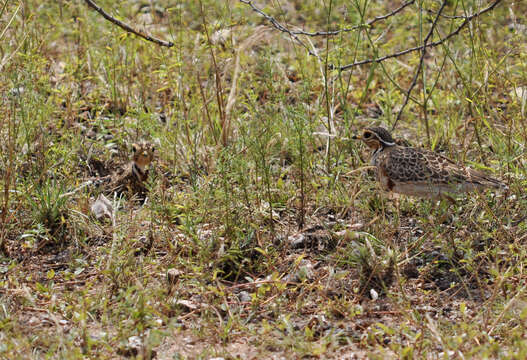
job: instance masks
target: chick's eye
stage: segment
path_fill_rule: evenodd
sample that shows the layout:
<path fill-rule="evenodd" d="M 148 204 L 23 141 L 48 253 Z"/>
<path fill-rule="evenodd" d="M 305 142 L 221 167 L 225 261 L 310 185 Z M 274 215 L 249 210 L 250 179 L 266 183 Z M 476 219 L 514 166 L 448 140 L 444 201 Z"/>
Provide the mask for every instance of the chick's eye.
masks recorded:
<path fill-rule="evenodd" d="M 366 139 L 367 139 L 371 137 L 371 134 L 368 132 L 367 132 L 362 136 Z"/>

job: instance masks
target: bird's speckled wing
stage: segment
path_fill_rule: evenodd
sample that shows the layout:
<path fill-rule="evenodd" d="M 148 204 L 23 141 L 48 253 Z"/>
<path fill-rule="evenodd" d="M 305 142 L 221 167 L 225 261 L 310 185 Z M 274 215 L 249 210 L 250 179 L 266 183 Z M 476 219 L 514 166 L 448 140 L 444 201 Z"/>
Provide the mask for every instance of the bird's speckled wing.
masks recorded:
<path fill-rule="evenodd" d="M 387 153 L 379 163 L 380 170 L 386 174 L 391 180 L 397 183 L 417 183 L 435 185 L 466 185 L 474 187 L 500 187 L 501 183 L 497 180 L 487 176 L 482 173 L 469 168 L 458 165 L 447 158 L 434 152 L 422 149 L 399 147 L 397 146 Z"/>

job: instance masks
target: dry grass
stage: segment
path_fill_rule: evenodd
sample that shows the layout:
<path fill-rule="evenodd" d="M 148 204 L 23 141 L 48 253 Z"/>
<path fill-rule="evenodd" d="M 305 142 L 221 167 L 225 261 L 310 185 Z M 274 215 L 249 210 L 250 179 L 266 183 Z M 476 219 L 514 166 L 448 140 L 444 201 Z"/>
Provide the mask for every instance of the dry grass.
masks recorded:
<path fill-rule="evenodd" d="M 327 63 L 342 64 L 419 45 L 435 17 L 418 11 L 420 2 L 374 27 L 332 37 L 300 38 L 319 52 L 319 60 L 273 28 L 246 5 L 235 1 L 99 1 L 99 5 L 136 27 L 177 44 L 169 50 L 130 36 L 97 15 L 81 2 L 7 2 L 0 16 L 0 81 L 2 109 L 0 128 L 0 346 L 1 358 L 112 358 L 129 356 L 167 358 L 345 358 L 355 354 L 358 358 L 525 357 L 527 228 L 526 165 L 527 39 L 525 33 L 527 7 L 522 3 L 504 2 L 443 45 L 428 50 L 412 96 L 393 135 L 492 173 L 509 184 L 510 192 L 473 194 L 452 205 L 401 197 L 399 206 L 379 189 L 369 169 L 366 150 L 349 140 L 352 134 L 370 124 L 393 125 L 419 61 L 419 53 L 342 72 L 329 69 Z M 89 209 L 101 189 L 78 186 L 95 175 L 104 175 L 127 160 L 131 143 L 144 138 L 158 144 L 157 158 L 149 180 L 149 197 L 145 204 L 107 194 L 115 209 L 115 223 L 95 220 Z M 258 4 L 281 22 L 315 31 L 361 23 L 360 8 L 366 20 L 393 10 L 391 2 L 331 1 L 308 0 Z M 488 3 L 480 1 L 451 1 L 444 14 L 472 13 Z M 449 32 L 451 19 L 443 19 L 432 38 Z M 436 12 L 440 3 L 426 0 L 421 5 Z"/>

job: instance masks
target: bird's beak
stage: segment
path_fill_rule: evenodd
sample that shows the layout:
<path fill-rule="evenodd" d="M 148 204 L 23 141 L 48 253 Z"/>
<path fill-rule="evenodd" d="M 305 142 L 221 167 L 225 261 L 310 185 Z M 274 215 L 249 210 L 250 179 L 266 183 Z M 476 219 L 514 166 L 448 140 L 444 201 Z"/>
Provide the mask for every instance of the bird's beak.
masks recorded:
<path fill-rule="evenodd" d="M 356 140 L 361 140 L 362 139 L 360 135 L 353 135 L 351 139 Z"/>

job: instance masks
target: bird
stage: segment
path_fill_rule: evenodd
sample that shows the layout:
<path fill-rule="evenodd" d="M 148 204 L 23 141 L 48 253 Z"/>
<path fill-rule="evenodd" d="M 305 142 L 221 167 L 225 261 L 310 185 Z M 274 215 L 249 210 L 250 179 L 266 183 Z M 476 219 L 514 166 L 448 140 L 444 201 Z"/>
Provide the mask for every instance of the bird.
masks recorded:
<path fill-rule="evenodd" d="M 444 156 L 430 150 L 400 145 L 393 138 L 389 131 L 382 127 L 366 127 L 361 135 L 355 135 L 351 139 L 362 140 L 373 152 L 371 158 L 371 164 L 376 170 L 377 179 L 384 190 L 400 194 L 441 200 L 446 199 L 454 203 L 452 196 L 473 191 L 480 191 L 488 188 L 508 190 L 508 187 L 504 183 L 480 171 L 458 164 Z"/>
<path fill-rule="evenodd" d="M 154 159 L 155 151 L 155 146 L 145 141 L 132 144 L 132 157 L 130 162 L 116 169 L 109 175 L 97 179 L 93 182 L 96 186 L 103 185 L 105 192 L 121 194 L 126 192 L 130 195 L 137 195 L 139 199 L 144 199 L 147 189 L 145 184 L 148 178 L 148 168 Z"/>
<path fill-rule="evenodd" d="M 144 194 L 146 191 L 145 183 L 148 177 L 148 167 L 154 158 L 155 146 L 147 142 L 143 141 L 141 142 L 132 144 L 132 161 L 119 171 L 113 174 L 110 188 L 114 191 L 120 192 L 127 190 L 132 193 L 137 193 Z"/>

